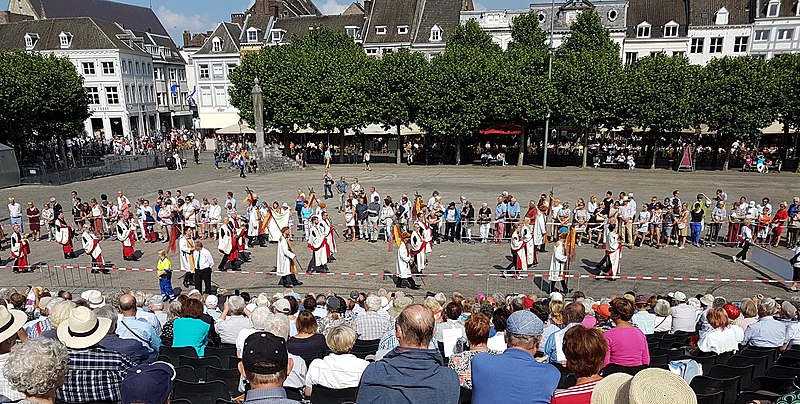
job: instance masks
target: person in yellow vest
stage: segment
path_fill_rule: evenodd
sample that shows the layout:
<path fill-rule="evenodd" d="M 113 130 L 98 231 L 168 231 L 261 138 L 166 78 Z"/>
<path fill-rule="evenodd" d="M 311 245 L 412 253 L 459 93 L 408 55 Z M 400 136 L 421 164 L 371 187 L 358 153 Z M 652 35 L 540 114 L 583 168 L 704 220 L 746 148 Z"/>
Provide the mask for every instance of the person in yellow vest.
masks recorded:
<path fill-rule="evenodd" d="M 165 300 L 169 300 L 170 301 L 174 299 L 174 292 L 171 283 L 172 271 L 171 262 L 168 257 L 165 250 L 159 250 L 158 255 L 159 259 L 157 265 L 157 275 L 159 279 L 159 284 L 161 293 Z"/>

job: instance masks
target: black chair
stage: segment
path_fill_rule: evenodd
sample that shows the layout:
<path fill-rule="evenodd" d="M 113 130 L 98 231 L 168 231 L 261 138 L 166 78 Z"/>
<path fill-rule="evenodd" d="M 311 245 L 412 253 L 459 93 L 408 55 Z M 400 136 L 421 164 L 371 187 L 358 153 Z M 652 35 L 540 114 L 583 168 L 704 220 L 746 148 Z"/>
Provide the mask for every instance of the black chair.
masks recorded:
<path fill-rule="evenodd" d="M 794 390 L 793 383 L 795 379 L 794 377 L 784 377 L 760 376 L 756 377 L 749 389 L 753 391 L 765 391 L 778 394 L 785 394 Z"/>
<path fill-rule="evenodd" d="M 725 404 L 724 400 L 725 398 L 725 391 L 718 391 L 714 393 L 702 394 L 696 394 L 697 400 L 697 404 Z"/>
<path fill-rule="evenodd" d="M 196 374 L 194 369 L 190 366 L 176 366 L 175 369 L 175 380 L 181 380 L 187 382 L 197 383 L 199 380 Z"/>
<path fill-rule="evenodd" d="M 654 348 L 649 350 L 651 358 L 653 356 L 667 355 L 670 361 L 677 360 L 683 353 L 683 349 L 670 349 L 658 348 Z"/>
<path fill-rule="evenodd" d="M 729 359 L 734 355 L 734 351 L 728 351 L 728 352 L 717 354 L 717 359 L 716 364 L 726 364 Z"/>
<path fill-rule="evenodd" d="M 216 348 L 210 347 L 206 347 L 204 352 L 204 356 L 208 357 L 209 356 L 215 356 L 221 359 L 232 357 L 236 357 L 237 353 L 235 345 L 223 344 L 223 346 Z"/>
<path fill-rule="evenodd" d="M 648 365 L 652 368 L 658 368 L 664 366 L 668 366 L 670 361 L 668 355 L 664 354 L 665 355 L 650 356 L 650 365 Z"/>
<path fill-rule="evenodd" d="M 460 389 L 459 404 L 471 404 L 472 396 L 472 390 L 464 387 L 460 387 Z"/>
<path fill-rule="evenodd" d="M 230 394 L 233 397 L 237 396 L 241 394 L 238 389 L 240 381 L 240 374 L 238 369 L 223 369 L 211 366 L 207 367 L 204 380 L 209 381 L 214 381 L 218 380 L 223 382 L 227 387 Z"/>
<path fill-rule="evenodd" d="M 363 340 L 357 339 L 350 353 L 357 357 L 365 360 L 367 356 L 376 354 L 380 340 L 381 339 L 373 340 Z"/>
<path fill-rule="evenodd" d="M 569 388 L 573 386 L 577 383 L 577 379 L 575 375 L 572 373 L 561 373 L 561 377 L 559 383 L 557 387 L 559 389 L 565 389 Z"/>
<path fill-rule="evenodd" d="M 705 375 L 707 376 L 720 379 L 726 379 L 736 377 L 740 377 L 740 390 L 749 386 L 754 378 L 754 372 L 755 366 L 751 365 L 740 367 L 725 365 L 714 365 Z"/>
<path fill-rule="evenodd" d="M 304 401 L 304 397 L 303 390 L 302 388 L 294 388 L 284 387 L 284 389 L 286 393 L 288 399 L 293 400 L 300 401 L 300 402 Z"/>
<path fill-rule="evenodd" d="M 229 357 L 228 360 L 228 368 L 233 369 L 239 368 L 238 367 L 239 362 L 241 362 L 241 360 L 242 359 L 235 356 L 233 357 Z"/>
<path fill-rule="evenodd" d="M 445 363 L 449 362 L 448 361 L 448 359 L 445 355 L 445 350 L 444 343 L 442 342 L 437 341 L 437 347 Z"/>
<path fill-rule="evenodd" d="M 695 356 L 689 355 L 683 355 L 677 359 L 680 360 L 693 360 L 702 366 L 704 372 L 709 369 L 715 365 L 717 360 L 716 355 Z M 651 361 L 652 363 L 652 356 Z"/>
<path fill-rule="evenodd" d="M 740 377 L 736 377 L 721 379 L 705 376 L 696 376 L 691 381 L 690 386 L 696 394 L 711 394 L 720 391 L 725 393 L 723 400 L 726 403 L 734 401 L 739 392 Z"/>
<path fill-rule="evenodd" d="M 751 347 L 747 347 L 741 351 L 743 354 L 747 352 L 754 353 L 769 354 L 770 359 L 769 362 L 774 363 L 780 355 L 780 352 L 779 348 L 771 348 Z"/>
<path fill-rule="evenodd" d="M 194 368 L 196 376 L 197 375 L 199 379 L 205 377 L 206 369 L 210 366 L 222 368 L 219 357 L 211 357 L 207 356 L 202 358 L 195 358 L 184 356 L 180 356 L 180 366 L 189 366 Z"/>
<path fill-rule="evenodd" d="M 791 367 L 779 365 L 775 365 L 770 368 L 766 376 L 781 377 L 800 377 L 800 368 L 796 367 Z"/>
<path fill-rule="evenodd" d="M 166 360 L 168 362 L 174 366 L 180 366 L 180 356 L 183 356 L 196 358 L 197 356 L 196 350 L 192 347 L 170 347 L 162 346 L 159 351 L 160 357 L 161 359 L 162 355 Z"/>
<path fill-rule="evenodd" d="M 172 404 L 192 404 L 192 402 L 190 400 L 186 399 L 171 399 L 170 402 Z"/>
<path fill-rule="evenodd" d="M 761 376 L 766 374 L 768 363 L 768 356 L 756 357 L 751 357 L 736 355 L 727 360 L 727 365 L 741 367 L 750 365 L 754 365 L 754 377 Z"/>
<path fill-rule="evenodd" d="M 184 382 L 180 380 L 175 380 L 174 384 L 173 395 L 175 399 L 186 399 L 194 403 L 209 403 L 214 402 L 219 399 L 226 400 L 230 400 L 231 396 L 229 395 L 228 390 L 224 383 L 220 381 L 212 381 L 204 383 L 194 383 Z"/>
<path fill-rule="evenodd" d="M 775 362 L 775 366 L 789 367 L 796 368 L 800 368 L 800 358 L 796 358 L 788 356 L 782 356 Z"/>
<path fill-rule="evenodd" d="M 613 364 L 609 364 L 601 371 L 601 375 L 604 377 L 614 373 L 625 373 L 634 376 L 640 371 L 649 367 L 646 365 L 630 367 Z"/>
<path fill-rule="evenodd" d="M 765 392 L 760 392 L 746 391 L 741 393 L 740 393 L 736 400 L 736 404 L 746 404 L 754 400 L 764 400 L 770 402 L 774 402 L 781 396 L 775 393 Z"/>
<path fill-rule="evenodd" d="M 358 388 L 356 387 L 341 389 L 333 389 L 318 385 L 312 385 L 312 393 L 310 399 L 312 404 L 339 404 L 355 402 L 358 394 Z"/>

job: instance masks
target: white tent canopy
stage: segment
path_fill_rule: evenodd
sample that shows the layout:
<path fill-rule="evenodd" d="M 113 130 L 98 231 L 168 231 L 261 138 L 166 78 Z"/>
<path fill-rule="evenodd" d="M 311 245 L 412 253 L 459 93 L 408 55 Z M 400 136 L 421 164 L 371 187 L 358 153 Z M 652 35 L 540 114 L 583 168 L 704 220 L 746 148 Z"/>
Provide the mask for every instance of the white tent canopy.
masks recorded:
<path fill-rule="evenodd" d="M 256 132 L 254 129 L 250 128 L 248 124 L 244 122 L 242 122 L 220 129 L 215 132 L 218 134 L 228 135 L 241 134 L 255 134 Z"/>

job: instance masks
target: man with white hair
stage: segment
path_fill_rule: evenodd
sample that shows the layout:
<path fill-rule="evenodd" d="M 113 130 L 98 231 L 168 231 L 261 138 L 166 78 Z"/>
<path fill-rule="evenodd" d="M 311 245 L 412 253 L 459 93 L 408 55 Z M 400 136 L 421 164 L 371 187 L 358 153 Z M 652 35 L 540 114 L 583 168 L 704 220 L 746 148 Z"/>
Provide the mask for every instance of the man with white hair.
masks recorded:
<path fill-rule="evenodd" d="M 759 318 L 757 322 L 748 326 L 745 331 L 743 341 L 740 345 L 763 348 L 774 348 L 783 346 L 786 336 L 786 325 L 773 317 L 778 313 L 779 306 L 775 300 L 771 298 L 764 298 L 758 305 L 758 314 Z"/>
<path fill-rule="evenodd" d="M 148 306 L 150 312 L 154 315 L 161 325 L 165 324 L 167 321 L 167 314 L 164 310 L 164 303 L 162 295 L 154 295 L 149 299 Z"/>
<path fill-rule="evenodd" d="M 208 295 L 205 301 L 206 313 L 214 319 L 214 321 L 218 320 L 221 314 L 221 312 L 218 307 L 218 303 L 219 299 L 216 295 Z"/>
<path fill-rule="evenodd" d="M 381 299 L 376 295 L 371 295 L 367 297 L 365 304 L 366 312 L 360 315 L 356 318 L 354 328 L 356 332 L 358 340 L 372 341 L 381 339 L 386 332 L 390 330 L 391 322 L 389 315 L 385 312 L 379 312 L 381 305 Z"/>
<path fill-rule="evenodd" d="M 157 335 L 161 336 L 162 327 L 161 322 L 154 313 L 151 312 L 144 309 L 144 305 L 150 299 L 144 292 L 140 291 L 135 291 L 131 293 L 136 298 L 136 318 L 144 320 L 148 322 L 156 331 Z"/>
<path fill-rule="evenodd" d="M 241 330 L 250 327 L 250 319 L 244 316 L 244 311 L 246 303 L 241 296 L 231 296 L 226 301 L 224 305 L 223 310 L 219 317 L 215 322 L 214 328 L 219 334 L 222 343 L 229 344 L 235 344 L 238 335 Z"/>

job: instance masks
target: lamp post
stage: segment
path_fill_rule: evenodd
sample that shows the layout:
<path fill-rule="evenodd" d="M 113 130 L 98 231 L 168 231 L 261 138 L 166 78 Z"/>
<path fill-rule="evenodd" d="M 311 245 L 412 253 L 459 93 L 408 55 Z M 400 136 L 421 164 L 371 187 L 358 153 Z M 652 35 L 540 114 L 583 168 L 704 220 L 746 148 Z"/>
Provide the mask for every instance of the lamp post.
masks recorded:
<path fill-rule="evenodd" d="M 551 0 L 550 27 L 549 26 L 548 63 L 548 82 L 552 84 L 552 70 L 553 48 L 553 34 L 555 14 L 554 9 L 555 0 Z M 547 168 L 548 147 L 549 137 L 549 131 L 551 114 L 548 112 L 545 123 L 543 149 L 543 169 Z"/>
<path fill-rule="evenodd" d="M 262 159 L 266 156 L 264 127 L 263 104 L 262 90 L 259 85 L 259 81 L 256 77 L 254 81 L 254 86 L 252 92 L 254 118 L 256 143 L 256 147 Z"/>

